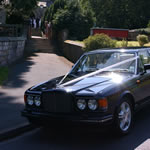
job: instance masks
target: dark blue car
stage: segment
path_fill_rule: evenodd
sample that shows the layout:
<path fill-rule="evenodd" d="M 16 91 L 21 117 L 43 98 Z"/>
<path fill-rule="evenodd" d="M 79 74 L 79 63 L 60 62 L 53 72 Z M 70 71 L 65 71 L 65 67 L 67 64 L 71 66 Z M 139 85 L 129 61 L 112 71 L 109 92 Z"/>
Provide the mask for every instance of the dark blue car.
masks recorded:
<path fill-rule="evenodd" d="M 129 48 L 127 49 L 109 49 L 97 50 L 86 53 L 80 58 L 67 75 L 59 77 L 37 85 L 30 88 L 25 92 L 24 101 L 25 99 L 25 108 L 22 112 L 22 115 L 28 118 L 30 122 L 35 123 L 42 123 L 53 122 L 57 121 L 64 122 L 68 121 L 71 122 L 84 122 L 100 124 L 104 124 L 108 123 L 113 125 L 118 132 L 122 134 L 127 134 L 130 130 L 132 126 L 133 122 L 133 112 L 148 102 L 150 97 L 150 48 Z"/>

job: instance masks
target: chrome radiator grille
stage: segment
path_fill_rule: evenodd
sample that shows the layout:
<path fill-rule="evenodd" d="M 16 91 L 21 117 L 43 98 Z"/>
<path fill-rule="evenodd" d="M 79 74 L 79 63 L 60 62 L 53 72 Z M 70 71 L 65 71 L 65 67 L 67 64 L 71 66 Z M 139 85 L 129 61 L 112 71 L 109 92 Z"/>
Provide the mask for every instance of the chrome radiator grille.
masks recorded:
<path fill-rule="evenodd" d="M 51 91 L 43 93 L 42 98 L 42 102 L 44 111 L 50 112 L 61 113 L 66 113 L 71 112 L 72 104 L 72 96 L 67 93 L 60 91 Z"/>

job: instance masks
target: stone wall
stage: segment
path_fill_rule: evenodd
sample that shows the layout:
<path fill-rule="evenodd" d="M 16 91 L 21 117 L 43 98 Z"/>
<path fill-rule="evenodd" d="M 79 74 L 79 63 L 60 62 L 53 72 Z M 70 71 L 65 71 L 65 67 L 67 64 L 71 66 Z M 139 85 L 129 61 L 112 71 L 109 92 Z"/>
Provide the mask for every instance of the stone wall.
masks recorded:
<path fill-rule="evenodd" d="M 26 39 L 23 37 L 0 37 L 0 66 L 8 65 L 14 62 L 23 56 L 24 51 L 25 41 Z"/>
<path fill-rule="evenodd" d="M 6 14 L 5 10 L 0 8 L 0 24 L 4 24 L 6 20 Z"/>
<path fill-rule="evenodd" d="M 77 61 L 84 52 L 84 51 L 81 49 L 85 46 L 81 43 L 68 40 L 67 40 L 64 42 L 63 51 L 64 56 L 74 63 Z"/>

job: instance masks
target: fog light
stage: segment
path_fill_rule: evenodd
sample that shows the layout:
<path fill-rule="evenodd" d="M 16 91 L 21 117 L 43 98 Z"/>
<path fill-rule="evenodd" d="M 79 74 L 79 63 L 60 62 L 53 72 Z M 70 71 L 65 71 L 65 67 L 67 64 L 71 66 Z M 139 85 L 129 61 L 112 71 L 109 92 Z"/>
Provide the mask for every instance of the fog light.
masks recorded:
<path fill-rule="evenodd" d="M 27 104 L 29 105 L 33 105 L 34 101 L 33 100 L 33 96 L 29 96 L 31 95 L 27 96 Z"/>
<path fill-rule="evenodd" d="M 90 110 L 94 110 L 93 111 L 97 109 L 98 105 L 98 104 L 96 100 L 89 100 L 88 102 L 88 106 Z"/>
<path fill-rule="evenodd" d="M 38 107 L 42 104 L 41 103 L 40 97 L 38 97 L 36 96 L 34 100 L 36 106 Z"/>
<path fill-rule="evenodd" d="M 86 108 L 86 104 L 87 105 L 85 100 L 80 99 L 80 100 L 77 101 L 77 105 L 78 109 L 83 110 Z"/>

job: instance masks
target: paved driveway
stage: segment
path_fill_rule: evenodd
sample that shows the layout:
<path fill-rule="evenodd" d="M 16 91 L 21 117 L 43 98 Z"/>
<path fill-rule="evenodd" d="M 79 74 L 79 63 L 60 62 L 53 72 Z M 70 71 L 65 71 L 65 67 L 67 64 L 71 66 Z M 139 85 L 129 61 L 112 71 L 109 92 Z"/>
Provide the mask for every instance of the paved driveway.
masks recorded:
<path fill-rule="evenodd" d="M 26 123 L 27 121 L 25 118 L 21 117 L 20 112 L 24 107 L 23 101 L 24 91 L 31 86 L 43 81 L 51 79 L 51 78 L 65 74 L 69 71 L 72 65 L 72 63 L 71 63 L 63 57 L 57 55 L 53 53 L 34 53 L 33 55 L 25 59 L 23 59 L 18 63 L 11 68 L 12 71 L 10 73 L 8 83 L 1 87 L 0 88 L 0 132 L 11 128 L 15 128 L 20 125 Z"/>

